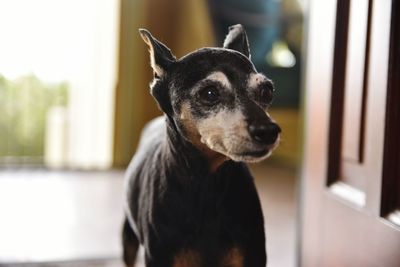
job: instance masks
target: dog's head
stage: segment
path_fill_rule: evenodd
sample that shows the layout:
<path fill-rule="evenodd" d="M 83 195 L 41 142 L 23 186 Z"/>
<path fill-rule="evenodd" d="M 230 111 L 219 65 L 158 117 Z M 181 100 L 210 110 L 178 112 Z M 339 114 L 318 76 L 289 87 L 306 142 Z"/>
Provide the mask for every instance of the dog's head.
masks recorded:
<path fill-rule="evenodd" d="M 154 73 L 154 80 L 151 86 L 151 92 L 164 112 L 172 118 L 183 136 L 202 151 L 210 150 L 236 161 L 256 162 L 266 158 L 278 144 L 279 140 L 280 128 L 268 115 L 267 110 L 272 101 L 274 89 L 272 81 L 262 74 L 257 72 L 251 61 L 247 36 L 241 24 L 230 27 L 222 48 L 205 48 L 194 51 L 180 59 L 176 58 L 166 46 L 154 38 L 147 30 L 141 29 L 140 34 L 149 47 L 151 56 L 151 63 Z"/>

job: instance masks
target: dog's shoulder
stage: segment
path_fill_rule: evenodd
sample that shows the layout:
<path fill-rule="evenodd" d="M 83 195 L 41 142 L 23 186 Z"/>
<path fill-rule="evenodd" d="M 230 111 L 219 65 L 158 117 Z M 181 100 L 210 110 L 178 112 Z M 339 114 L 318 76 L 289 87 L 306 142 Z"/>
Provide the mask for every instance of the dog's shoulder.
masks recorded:
<path fill-rule="evenodd" d="M 150 161 L 155 161 L 154 157 L 157 157 L 157 152 L 160 148 L 160 144 L 162 143 L 165 138 L 166 133 L 165 120 L 164 116 L 160 116 L 152 120 L 146 124 L 142 131 L 139 143 L 136 151 L 130 163 L 126 172 L 126 178 L 130 183 L 137 179 L 142 172 L 143 175 L 143 168 L 146 163 Z M 153 168 L 147 168 L 147 172 L 155 169 Z"/>
<path fill-rule="evenodd" d="M 137 149 L 129 165 L 125 174 L 125 191 L 128 203 L 128 217 L 132 216 L 136 221 L 139 207 L 144 197 L 143 203 L 145 203 L 146 196 L 149 191 L 153 190 L 149 177 L 155 177 L 158 170 L 157 165 L 153 162 L 157 162 L 157 158 L 162 143 L 165 138 L 166 133 L 165 132 L 165 117 L 160 116 L 147 123 L 143 129 L 141 135 Z"/>
<path fill-rule="evenodd" d="M 152 155 L 154 155 L 155 150 L 159 147 L 160 143 L 165 139 L 166 132 L 165 121 L 165 117 L 161 116 L 148 122 L 145 126 L 142 131 L 137 149 L 131 163 L 137 161 L 141 161 L 145 158 L 147 158 Z"/>
<path fill-rule="evenodd" d="M 141 152 L 141 150 L 151 148 L 154 144 L 158 144 L 165 136 L 166 132 L 166 128 L 165 124 L 166 124 L 164 116 L 159 116 L 148 122 L 145 126 L 142 131 L 138 148 L 137 152 Z"/>

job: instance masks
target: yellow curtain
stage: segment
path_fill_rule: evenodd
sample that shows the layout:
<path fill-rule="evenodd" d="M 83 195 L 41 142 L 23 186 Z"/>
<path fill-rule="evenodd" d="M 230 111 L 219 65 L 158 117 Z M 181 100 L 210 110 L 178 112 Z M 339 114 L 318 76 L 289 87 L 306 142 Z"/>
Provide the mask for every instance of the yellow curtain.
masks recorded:
<path fill-rule="evenodd" d="M 116 91 L 116 99 L 114 153 L 114 167 L 125 167 L 129 162 L 135 150 L 141 130 L 146 122 L 160 113 L 149 92 L 149 84 L 152 79 L 152 71 L 150 67 L 147 47 L 141 39 L 138 32 L 138 28 L 146 28 L 158 39 L 167 45 L 178 58 L 195 49 L 207 46 L 215 46 L 214 37 L 207 5 L 205 0 L 121 0 L 120 29 L 119 63 L 118 85 Z"/>

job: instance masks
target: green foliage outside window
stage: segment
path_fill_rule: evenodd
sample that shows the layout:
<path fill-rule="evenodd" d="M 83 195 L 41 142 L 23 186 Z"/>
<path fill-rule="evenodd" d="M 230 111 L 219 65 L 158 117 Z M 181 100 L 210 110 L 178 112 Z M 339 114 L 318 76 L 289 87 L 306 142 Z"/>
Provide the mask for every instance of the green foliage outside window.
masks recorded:
<path fill-rule="evenodd" d="M 58 83 L 45 83 L 41 81 L 33 75 L 27 75 L 14 80 L 10 80 L 0 75 L 0 162 L 4 161 L 4 157 L 16 159 L 20 158 L 29 159 L 29 158 L 42 160 L 44 151 L 44 139 L 45 132 L 46 114 L 50 107 L 55 106 L 65 106 L 67 103 L 67 96 L 68 86 L 66 82 Z"/>

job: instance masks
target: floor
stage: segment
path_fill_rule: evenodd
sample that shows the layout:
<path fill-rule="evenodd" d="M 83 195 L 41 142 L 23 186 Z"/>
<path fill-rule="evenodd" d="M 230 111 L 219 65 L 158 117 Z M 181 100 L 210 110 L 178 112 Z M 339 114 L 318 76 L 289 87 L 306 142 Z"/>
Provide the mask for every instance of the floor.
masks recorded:
<path fill-rule="evenodd" d="M 34 266 L 81 267 L 85 266 L 100 267 L 122 267 L 119 257 L 121 252 L 120 243 L 120 229 L 123 215 L 122 206 L 123 172 L 118 171 L 98 172 L 60 172 L 37 170 L 2 170 L 0 176 L 0 266 Z M 292 169 L 279 167 L 272 165 L 259 164 L 252 167 L 256 182 L 260 195 L 266 220 L 267 244 L 269 267 L 295 267 L 295 223 L 296 197 L 295 188 L 296 180 L 295 173 Z"/>

